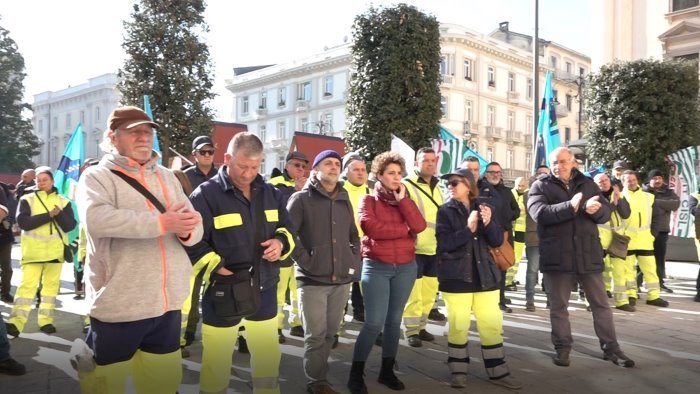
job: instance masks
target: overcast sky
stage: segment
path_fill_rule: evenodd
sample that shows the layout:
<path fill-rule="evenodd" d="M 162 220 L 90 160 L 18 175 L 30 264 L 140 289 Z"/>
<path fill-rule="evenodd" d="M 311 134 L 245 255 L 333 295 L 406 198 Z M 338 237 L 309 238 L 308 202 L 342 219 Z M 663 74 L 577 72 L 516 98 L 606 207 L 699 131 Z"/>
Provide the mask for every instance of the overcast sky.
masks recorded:
<path fill-rule="evenodd" d="M 299 0 L 295 1 L 267 0 L 242 1 L 208 0 L 205 16 L 211 30 L 206 37 L 214 66 L 214 88 L 218 96 L 213 104 L 218 120 L 231 120 L 232 95 L 225 90 L 225 79 L 231 79 L 233 67 L 282 63 L 323 51 L 323 47 L 341 44 L 345 36 L 351 37 L 351 25 L 355 15 L 365 12 L 371 3 L 375 5 L 393 5 L 397 1 L 331 0 Z M 25 60 L 27 76 L 25 83 L 25 100 L 31 104 L 34 94 L 57 90 L 87 82 L 88 78 L 117 70 L 122 64 L 125 56 L 121 46 L 123 35 L 122 21 L 129 18 L 134 0 L 2 0 L 0 7 L 0 25 L 9 30 Z M 509 21 L 511 30 L 532 35 L 534 31 L 534 0 L 418 0 L 405 2 L 436 16 L 440 22 L 459 24 L 485 34 L 497 28 L 499 22 Z M 592 7 L 589 0 L 539 0 L 540 18 L 540 36 L 590 56 L 593 45 L 590 40 Z"/>

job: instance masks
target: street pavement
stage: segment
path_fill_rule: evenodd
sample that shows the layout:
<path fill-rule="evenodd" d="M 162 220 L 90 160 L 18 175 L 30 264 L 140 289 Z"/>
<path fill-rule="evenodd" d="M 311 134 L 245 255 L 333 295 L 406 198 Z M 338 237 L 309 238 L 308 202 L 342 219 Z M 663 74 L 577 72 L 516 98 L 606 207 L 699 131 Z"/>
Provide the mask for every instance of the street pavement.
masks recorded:
<path fill-rule="evenodd" d="M 645 305 L 643 292 L 635 314 L 613 310 L 619 341 L 625 353 L 637 363 L 632 369 L 619 367 L 603 359 L 593 328 L 591 315 L 574 295 L 569 309 L 574 341 L 570 367 L 557 367 L 552 362 L 553 349 L 550 338 L 550 325 L 544 294 L 538 292 L 536 299 L 537 312 L 525 312 L 524 289 L 520 285 L 517 292 L 506 292 L 512 300 L 513 313 L 504 315 L 504 336 L 507 361 L 512 375 L 524 384 L 519 393 L 682 393 L 697 392 L 700 382 L 700 303 L 693 301 L 698 263 L 667 262 L 668 285 L 675 293 L 661 295 L 671 303 L 669 309 Z M 25 394 L 62 394 L 79 392 L 78 376 L 69 363 L 69 353 L 72 342 L 81 337 L 83 301 L 74 300 L 72 266 L 64 264 L 55 325 L 58 331 L 55 335 L 42 334 L 38 329 L 35 309 L 31 314 L 25 331 L 19 338 L 11 340 L 11 355 L 27 366 L 28 373 L 18 378 L 0 374 L 0 393 Z M 421 348 L 411 348 L 402 338 L 397 360 L 399 377 L 406 385 L 406 393 L 507 393 L 513 391 L 489 383 L 483 365 L 475 323 L 471 327 L 469 348 L 471 361 L 467 388 L 460 390 L 449 388 L 450 375 L 447 366 L 446 324 L 431 322 L 427 329 L 437 337 L 434 343 L 425 342 Z M 280 371 L 281 393 L 304 393 L 306 389 L 302 363 L 303 340 L 288 335 L 288 330 L 284 330 L 288 341 L 280 347 L 283 353 Z M 331 352 L 329 379 L 337 391 L 348 393 L 345 385 L 352 360 L 353 344 L 361 326 L 348 315 L 339 346 Z M 184 377 L 178 393 L 197 393 L 202 348 L 199 340 L 190 347 L 191 356 L 183 361 Z M 229 393 L 251 393 L 249 356 L 235 353 Z M 370 393 L 394 392 L 376 382 L 381 362 L 381 349 L 375 346 L 367 363 L 365 379 Z M 15 246 L 13 253 L 15 272 L 13 284 L 20 283 L 19 247 Z M 10 305 L 0 304 L 0 309 L 6 320 L 10 312 Z M 525 263 L 520 266 L 518 278 L 524 284 Z"/>

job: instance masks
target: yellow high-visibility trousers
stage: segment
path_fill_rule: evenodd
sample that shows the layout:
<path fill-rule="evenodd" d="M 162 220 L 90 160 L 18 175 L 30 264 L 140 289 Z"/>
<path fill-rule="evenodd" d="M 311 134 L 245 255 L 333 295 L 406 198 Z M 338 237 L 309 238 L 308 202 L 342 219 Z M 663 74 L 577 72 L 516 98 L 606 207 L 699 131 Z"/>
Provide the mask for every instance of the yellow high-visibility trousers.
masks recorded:
<path fill-rule="evenodd" d="M 650 256 L 636 255 L 627 256 L 628 265 L 632 266 L 631 274 L 626 280 L 635 282 L 634 290 L 629 292 L 630 296 L 638 299 L 636 283 L 636 272 L 634 269 L 635 258 L 644 276 L 644 285 L 647 290 L 647 301 L 651 301 L 660 298 L 660 284 L 658 276 L 656 272 L 656 262 L 654 254 Z"/>
<path fill-rule="evenodd" d="M 629 281 L 630 277 L 634 278 L 634 262 L 610 256 L 605 257 L 609 261 L 612 268 L 613 284 L 613 297 L 615 302 L 615 306 L 621 306 L 629 303 L 630 292 L 636 295 L 636 280 Z"/>
<path fill-rule="evenodd" d="M 30 311 L 35 301 L 37 289 L 40 283 L 42 284 L 41 297 L 38 314 L 38 323 L 40 327 L 54 322 L 54 314 L 56 299 L 59 290 L 62 265 L 59 263 L 23 263 L 21 267 L 23 275 L 21 283 L 15 295 L 14 305 L 11 312 L 8 322 L 14 324 L 21 333 L 27 322 Z"/>
<path fill-rule="evenodd" d="M 131 360 L 105 365 L 97 365 L 92 372 L 79 371 L 81 392 L 85 394 L 121 394 L 125 392 L 129 375 L 133 375 L 134 386 L 138 394 L 170 394 L 177 391 L 182 379 L 182 362 L 181 353 L 179 349 L 177 351 L 165 354 L 155 354 L 138 350 Z"/>
<path fill-rule="evenodd" d="M 612 291 L 613 274 L 613 269 L 611 261 L 611 256 L 607 254 L 604 258 L 604 264 L 603 279 L 606 292 L 607 291 Z"/>
<path fill-rule="evenodd" d="M 277 301 L 278 313 L 277 317 L 278 321 L 278 329 L 284 329 L 284 313 L 283 309 L 285 304 L 285 298 L 287 289 L 289 289 L 291 308 L 288 321 L 290 327 L 301 326 L 297 289 L 296 281 L 294 272 L 295 268 L 293 267 L 280 267 L 280 280 L 277 286 Z"/>
<path fill-rule="evenodd" d="M 514 248 L 515 262 L 513 266 L 509 268 L 506 272 L 506 278 L 505 282 L 506 286 L 514 284 L 517 275 L 519 264 L 522 258 L 525 246 L 525 242 L 519 242 L 515 241 L 514 244 Z"/>
<path fill-rule="evenodd" d="M 405 336 L 408 337 L 419 334 L 420 326 L 422 287 L 423 278 L 417 278 L 415 282 L 404 309 L 403 316 L 403 323 L 405 327 Z"/>
<path fill-rule="evenodd" d="M 225 393 L 229 385 L 234 347 L 240 326 L 246 326 L 246 337 L 251 357 L 251 371 L 254 394 L 279 394 L 280 390 L 278 381 L 281 356 L 277 335 L 277 317 L 261 321 L 252 321 L 244 319 L 237 325 L 232 327 L 216 327 L 205 324 L 202 325 L 202 341 L 203 345 L 202 362 L 200 377 L 200 393 Z"/>

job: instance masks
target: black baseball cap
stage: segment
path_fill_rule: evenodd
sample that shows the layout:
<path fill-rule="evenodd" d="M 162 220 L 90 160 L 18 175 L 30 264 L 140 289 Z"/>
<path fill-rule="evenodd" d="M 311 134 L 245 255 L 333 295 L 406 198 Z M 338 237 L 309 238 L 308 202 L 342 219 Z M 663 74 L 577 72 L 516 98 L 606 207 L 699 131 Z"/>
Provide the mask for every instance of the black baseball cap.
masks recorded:
<path fill-rule="evenodd" d="M 208 136 L 198 136 L 193 140 L 192 145 L 192 149 L 195 150 L 201 149 L 202 147 L 206 145 L 210 145 L 214 148 L 214 143 L 210 137 Z"/>
<path fill-rule="evenodd" d="M 473 176 L 473 175 L 469 169 L 459 168 L 451 172 L 443 175 L 442 174 L 441 179 L 447 180 L 452 176 L 458 176 L 462 177 L 467 178 L 467 179 L 471 185 L 475 182 Z"/>

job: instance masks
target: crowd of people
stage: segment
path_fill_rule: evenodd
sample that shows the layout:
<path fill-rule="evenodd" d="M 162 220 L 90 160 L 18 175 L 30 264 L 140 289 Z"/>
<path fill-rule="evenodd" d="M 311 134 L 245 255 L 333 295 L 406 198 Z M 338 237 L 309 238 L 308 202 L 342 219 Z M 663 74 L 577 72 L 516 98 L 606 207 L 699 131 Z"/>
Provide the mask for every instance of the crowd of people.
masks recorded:
<path fill-rule="evenodd" d="M 609 298 L 616 309 L 634 313 L 642 284 L 646 290 L 646 305 L 668 307 L 660 292 L 673 292 L 663 284 L 670 212 L 679 208 L 679 198 L 668 188 L 660 170 L 650 171 L 647 185 L 623 162 L 615 163 L 612 174 L 583 175 L 569 149 L 557 148 L 549 156 L 551 167 L 540 166 L 531 179 L 517 178 L 512 189 L 504 184 L 501 165 L 489 162 L 482 173 L 479 160 L 469 156 L 459 168 L 437 177 L 437 153 L 428 147 L 417 150 L 414 173 L 407 174 L 404 158 L 391 151 L 374 156 L 369 172 L 361 155 L 324 150 L 310 160 L 303 152 L 289 152 L 284 169 L 267 181 L 258 173 L 263 159 L 263 144 L 255 134 L 237 133 L 227 146 L 222 167 L 214 166 L 215 143 L 206 135 L 192 141 L 193 166 L 173 172 L 157 164 L 158 154 L 152 151 L 155 124 L 141 109 L 126 106 L 112 111 L 101 147 L 106 154 L 99 162 L 88 159 L 77 189 L 77 222 L 70 201 L 58 194 L 50 167 L 24 171 L 20 185 L 0 188 L 0 294 L 3 302 L 13 305 L 9 321 L 0 327 L 0 373 L 25 374 L 25 367 L 10 357 L 7 336 L 21 336 L 33 305 L 37 302 L 39 328 L 48 335 L 56 332 L 53 319 L 62 261 L 70 247 L 68 234 L 78 226 L 80 234 L 76 268 L 76 292 L 86 300 L 85 342 L 90 362 L 76 363 L 83 392 L 122 393 L 130 376 L 139 393 L 176 392 L 182 378 L 181 363 L 201 328 L 202 362 L 199 385 L 202 394 L 227 391 L 234 352 L 249 353 L 254 393 L 279 393 L 280 343 L 287 341 L 282 329 L 304 340 L 303 368 L 309 393 L 336 393 L 329 381 L 329 352 L 337 344 L 350 300 L 353 318 L 363 325 L 355 341 L 347 388 L 354 394 L 367 393 L 365 366 L 374 345 L 381 345 L 381 368 L 376 380 L 394 391 L 407 388 L 394 372 L 402 332 L 411 348 L 436 340 L 426 322 L 448 320 L 447 371 L 453 388 L 468 387 L 469 331 L 473 314 L 480 341 L 481 355 L 490 383 L 517 391 L 523 386 L 509 371 L 504 348 L 503 314 L 512 312 L 505 291 L 517 291 L 517 262 L 526 254 L 525 310 L 535 312 L 535 288 L 539 282 L 547 298 L 555 350 L 554 365 L 569 366 L 573 339 L 567 310 L 571 292 L 581 291 L 591 312 L 604 359 L 628 368 L 635 365 L 618 344 Z M 10 255 L 14 224 L 21 229 L 22 282 L 12 296 Z M 489 251 L 507 242 L 514 246 L 516 264 L 504 272 L 496 266 Z M 700 224 L 699 194 L 690 199 L 693 211 Z M 437 298 L 444 300 L 446 318 L 437 308 Z M 291 306 L 285 320 L 285 303 Z"/>

